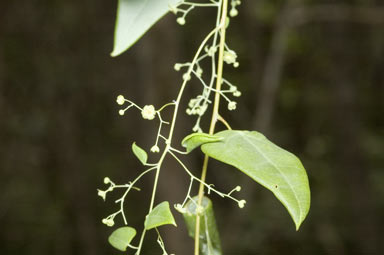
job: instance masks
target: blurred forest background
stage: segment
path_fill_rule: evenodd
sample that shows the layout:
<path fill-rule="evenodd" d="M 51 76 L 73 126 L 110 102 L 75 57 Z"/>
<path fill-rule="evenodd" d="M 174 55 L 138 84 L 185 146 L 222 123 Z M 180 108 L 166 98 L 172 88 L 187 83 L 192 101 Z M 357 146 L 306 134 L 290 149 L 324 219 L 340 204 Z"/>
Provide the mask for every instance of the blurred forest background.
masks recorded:
<path fill-rule="evenodd" d="M 138 111 L 129 111 L 123 118 L 118 115 L 117 95 L 122 94 L 142 105 L 152 103 L 159 106 L 175 98 L 181 78 L 173 69 L 174 63 L 188 61 L 213 24 L 214 12 L 202 9 L 193 11 L 183 28 L 176 24 L 174 15 L 168 15 L 147 34 L 129 51 L 116 58 L 110 58 L 117 1 L 34 0 L 24 1 L 5 1 L 0 3 L 0 255 L 97 255 L 120 254 L 108 245 L 107 238 L 112 230 L 101 223 L 101 219 L 118 210 L 111 197 L 105 203 L 97 195 L 96 188 L 104 188 L 103 179 L 105 175 L 118 182 L 126 183 L 143 170 L 130 148 L 134 140 L 147 150 L 152 146 L 157 124 L 142 120 Z M 207 182 L 214 183 L 221 190 L 228 191 L 239 184 L 244 188 L 238 196 L 247 200 L 246 208 L 240 210 L 235 203 L 212 196 L 225 254 L 303 255 L 352 255 L 384 254 L 384 1 L 377 0 L 244 0 L 239 9 L 240 15 L 231 21 L 228 34 L 231 47 L 238 52 L 240 67 L 236 69 L 226 66 L 227 78 L 236 84 L 243 93 L 236 112 L 222 112 L 234 128 L 262 131 L 274 142 L 299 156 L 307 169 L 312 189 L 312 208 L 300 231 L 296 232 L 287 212 L 273 195 L 232 168 L 212 161 Z M 188 177 L 171 159 L 162 173 L 157 201 L 181 202 L 187 191 Z M 139 184 L 143 191 L 130 194 L 127 209 L 130 224 L 140 229 L 149 204 L 152 179 L 149 175 Z M 179 228 L 167 227 L 162 229 L 170 253 L 192 255 L 193 240 L 187 236 L 181 217 L 177 215 Z M 181 114 L 176 137 L 181 139 L 190 132 L 194 119 Z M 198 174 L 203 158 L 197 150 L 187 162 Z M 161 254 L 153 235 L 149 237 L 145 254 Z M 189 92 L 194 96 L 200 89 L 189 87 Z"/>

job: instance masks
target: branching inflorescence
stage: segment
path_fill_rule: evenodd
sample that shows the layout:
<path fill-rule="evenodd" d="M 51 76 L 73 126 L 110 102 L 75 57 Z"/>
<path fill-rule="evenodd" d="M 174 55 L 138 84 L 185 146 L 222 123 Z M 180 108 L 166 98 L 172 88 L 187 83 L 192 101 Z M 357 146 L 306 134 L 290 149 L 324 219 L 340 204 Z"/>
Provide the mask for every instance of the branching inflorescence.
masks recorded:
<path fill-rule="evenodd" d="M 176 99 L 158 108 L 152 105 L 146 105 L 142 107 L 121 95 L 117 97 L 116 103 L 125 108 L 119 109 L 119 114 L 123 116 L 127 110 L 134 108 L 140 111 L 144 120 L 159 120 L 157 133 L 154 137 L 154 143 L 150 150 L 153 153 L 160 153 L 160 159 L 155 163 L 147 163 L 146 153 L 144 159 L 140 159 L 146 168 L 137 178 L 127 184 L 117 185 L 106 176 L 104 183 L 110 186 L 105 190 L 98 190 L 98 195 L 105 200 L 108 193 L 118 189 L 126 189 L 122 197 L 115 201 L 119 206 L 119 210 L 102 220 L 105 225 L 114 226 L 114 218 L 119 215 L 123 218 L 124 224 L 128 224 L 125 214 L 124 205 L 128 193 L 132 190 L 141 190 L 136 185 L 143 176 L 151 172 L 155 172 L 154 185 L 149 208 L 149 214 L 153 210 L 157 185 L 165 156 L 169 155 L 175 159 L 190 178 L 190 182 L 185 199 L 180 203 L 173 205 L 175 209 L 182 214 L 187 212 L 185 206 L 188 201 L 195 203 L 198 212 L 201 206 L 196 203 L 191 194 L 194 182 L 205 186 L 208 194 L 212 192 L 224 198 L 228 198 L 236 202 L 241 209 L 245 206 L 245 200 L 240 200 L 234 197 L 232 193 L 241 191 L 240 185 L 236 187 L 229 192 L 223 193 L 193 174 L 177 155 L 188 153 L 177 149 L 173 145 L 173 136 L 182 97 L 186 86 L 193 79 L 198 81 L 202 86 L 202 93 L 189 100 L 188 107 L 186 113 L 197 117 L 196 122 L 192 128 L 193 132 L 202 133 L 203 129 L 200 124 L 203 117 L 214 100 L 213 96 L 217 94 L 226 101 L 228 110 L 236 110 L 236 103 L 233 98 L 241 96 L 241 93 L 235 85 L 223 78 L 221 72 L 219 81 L 224 89 L 218 89 L 214 86 L 218 81 L 218 72 L 217 68 L 219 59 L 235 68 L 239 66 L 236 52 L 225 43 L 221 45 L 220 36 L 224 27 L 228 26 L 228 17 L 222 20 L 223 5 L 227 4 L 227 0 L 208 0 L 202 3 L 196 3 L 188 1 L 181 1 L 177 4 L 169 6 L 170 11 L 177 15 L 176 21 L 181 25 L 186 24 L 186 17 L 193 10 L 198 7 L 216 8 L 217 12 L 215 27 L 204 39 L 198 48 L 191 62 L 179 63 L 174 64 L 174 70 L 182 72 L 182 83 Z M 136 255 L 140 254 L 146 232 L 145 228 L 142 232 L 139 244 L 135 246 L 129 245 L 129 247 L 136 250 Z M 173 114 L 172 119 L 168 121 L 164 120 L 161 113 L 167 107 L 173 107 Z M 229 16 L 233 17 L 238 14 L 236 7 L 240 4 L 240 0 L 232 0 Z M 158 235 L 158 244 L 162 247 L 163 254 L 167 254 L 164 243 L 156 227 Z M 218 119 L 230 130 L 228 123 L 219 115 Z M 209 70 L 202 70 L 204 60 L 210 66 Z M 222 56 L 218 58 L 220 46 L 224 48 Z M 167 126 L 167 132 L 163 132 Z M 162 133 L 169 134 L 166 136 Z"/>

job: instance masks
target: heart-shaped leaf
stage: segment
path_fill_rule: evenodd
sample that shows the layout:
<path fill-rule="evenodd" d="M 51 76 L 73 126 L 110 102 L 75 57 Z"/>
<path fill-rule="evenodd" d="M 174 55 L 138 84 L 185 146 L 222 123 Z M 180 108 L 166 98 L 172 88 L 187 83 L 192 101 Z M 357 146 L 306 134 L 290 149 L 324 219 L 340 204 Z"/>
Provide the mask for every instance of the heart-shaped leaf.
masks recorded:
<path fill-rule="evenodd" d="M 177 226 L 171 211 L 170 208 L 169 204 L 166 200 L 156 206 L 146 217 L 144 225 L 146 230 L 152 229 L 160 226 L 165 225 L 171 224 L 175 226 Z"/>
<path fill-rule="evenodd" d="M 200 147 L 204 153 L 213 158 L 233 166 L 237 168 L 274 193 L 274 194 L 287 209 L 296 225 L 296 229 L 298 229 L 308 213 L 310 205 L 310 192 L 307 174 L 301 162 L 296 156 L 272 143 L 263 134 L 253 131 L 247 131 L 227 130 L 214 134 L 223 138 L 222 141 L 204 144 Z"/>
<path fill-rule="evenodd" d="M 114 40 L 114 47 L 111 56 L 116 57 L 128 49 L 153 25 L 163 16 L 169 11 L 168 4 L 175 4 L 178 0 L 118 0 L 118 4 Z"/>
<path fill-rule="evenodd" d="M 148 157 L 147 153 L 141 148 L 140 147 L 135 144 L 137 143 L 133 143 L 132 146 L 132 150 L 135 156 L 140 160 L 143 165 L 145 165 L 147 161 Z"/>
<path fill-rule="evenodd" d="M 182 146 L 186 148 L 187 152 L 189 152 L 196 148 L 197 147 L 202 145 L 203 144 L 211 142 L 216 142 L 222 140 L 223 138 L 214 135 L 210 135 L 205 133 L 192 133 L 184 138 L 182 141 Z"/>
<path fill-rule="evenodd" d="M 136 234 L 136 230 L 134 228 L 130 227 L 122 227 L 117 229 L 109 236 L 108 240 L 111 245 L 115 248 L 121 251 L 125 251 Z"/>

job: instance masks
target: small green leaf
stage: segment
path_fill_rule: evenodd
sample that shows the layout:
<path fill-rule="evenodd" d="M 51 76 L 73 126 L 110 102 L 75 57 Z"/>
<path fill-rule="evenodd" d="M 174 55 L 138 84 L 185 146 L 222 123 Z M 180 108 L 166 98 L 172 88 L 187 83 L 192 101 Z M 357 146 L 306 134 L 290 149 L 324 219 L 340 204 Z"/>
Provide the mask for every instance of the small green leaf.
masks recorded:
<path fill-rule="evenodd" d="M 147 153 L 141 148 L 140 147 L 135 144 L 137 143 L 133 143 L 132 146 L 132 150 L 135 156 L 140 160 L 143 165 L 145 165 L 147 161 L 148 157 Z"/>
<path fill-rule="evenodd" d="M 144 34 L 163 16 L 169 11 L 168 4 L 175 4 L 178 0 L 119 0 L 118 3 L 114 41 L 114 48 L 111 54 L 114 57 L 119 55 L 128 49 Z"/>
<path fill-rule="evenodd" d="M 207 133 L 192 133 L 184 138 L 182 141 L 182 146 L 186 148 L 187 152 L 189 152 L 193 150 L 197 147 L 202 145 L 202 144 L 214 142 L 217 142 L 223 139 L 223 138 L 218 136 L 206 134 Z"/>
<path fill-rule="evenodd" d="M 200 240 L 199 242 L 200 246 L 200 250 L 203 255 L 222 255 L 221 247 L 221 243 L 212 204 L 211 200 L 208 197 L 204 196 L 202 200 L 202 205 L 203 209 L 200 215 Z M 198 201 L 198 197 L 196 195 L 193 199 L 193 201 L 191 200 L 185 205 L 186 211 L 183 215 L 188 231 L 189 236 L 193 238 L 195 237 L 196 211 L 196 206 Z"/>
<path fill-rule="evenodd" d="M 164 225 L 171 224 L 175 226 L 177 226 L 171 211 L 170 208 L 169 204 L 166 200 L 155 207 L 146 217 L 144 225 L 146 230 L 148 230 Z"/>
<path fill-rule="evenodd" d="M 225 130 L 214 135 L 225 138 L 219 142 L 203 144 L 201 148 L 204 153 L 211 157 L 235 167 L 239 169 L 261 185 L 273 192 L 273 193 L 287 209 L 296 225 L 297 231 L 304 220 L 309 210 L 310 204 L 310 191 L 308 179 L 306 172 L 301 162 L 296 156 L 272 143 L 265 136 L 260 133 L 252 131 Z"/>
<path fill-rule="evenodd" d="M 125 251 L 136 234 L 136 230 L 134 228 L 130 227 L 122 227 L 117 229 L 109 236 L 108 240 L 111 245 L 115 248 L 121 251 Z"/>

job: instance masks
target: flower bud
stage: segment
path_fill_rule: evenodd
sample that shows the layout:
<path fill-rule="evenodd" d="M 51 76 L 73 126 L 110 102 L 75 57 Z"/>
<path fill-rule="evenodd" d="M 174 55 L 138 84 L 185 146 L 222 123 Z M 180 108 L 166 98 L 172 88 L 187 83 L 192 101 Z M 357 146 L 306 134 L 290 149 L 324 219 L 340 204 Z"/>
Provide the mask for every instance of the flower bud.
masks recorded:
<path fill-rule="evenodd" d="M 241 92 L 239 91 L 235 91 L 233 94 L 233 96 L 238 97 L 242 96 L 241 95 Z"/>
<path fill-rule="evenodd" d="M 187 73 L 184 73 L 183 78 L 184 81 L 188 81 L 192 78 L 191 77 L 189 72 L 185 72 Z"/>
<path fill-rule="evenodd" d="M 105 177 L 104 180 L 104 184 L 107 184 L 111 182 L 110 178 L 109 177 Z"/>
<path fill-rule="evenodd" d="M 233 17 L 237 16 L 238 15 L 238 11 L 234 8 L 232 8 L 230 12 L 230 16 Z"/>
<path fill-rule="evenodd" d="M 176 71 L 180 71 L 181 67 L 181 64 L 180 63 L 176 63 L 174 66 L 174 68 Z"/>
<path fill-rule="evenodd" d="M 179 25 L 184 25 L 185 23 L 186 22 L 184 17 L 178 17 L 180 18 L 176 18 L 178 19 L 176 20 Z"/>

